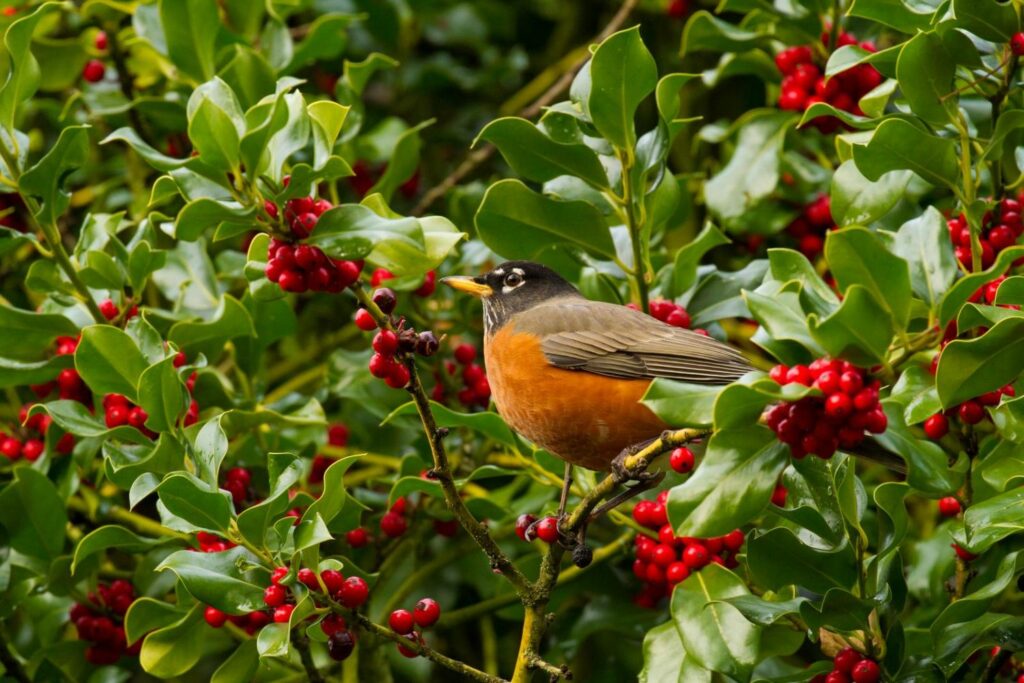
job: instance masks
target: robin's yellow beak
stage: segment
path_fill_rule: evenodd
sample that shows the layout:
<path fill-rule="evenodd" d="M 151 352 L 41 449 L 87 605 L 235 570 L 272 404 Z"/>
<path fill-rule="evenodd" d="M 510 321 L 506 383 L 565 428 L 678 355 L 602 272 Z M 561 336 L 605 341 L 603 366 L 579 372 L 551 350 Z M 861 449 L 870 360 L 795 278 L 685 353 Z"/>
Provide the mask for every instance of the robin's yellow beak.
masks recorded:
<path fill-rule="evenodd" d="M 492 288 L 486 284 L 470 276 L 449 276 L 441 279 L 442 283 L 459 291 L 467 293 L 477 297 L 487 297 L 493 294 Z"/>

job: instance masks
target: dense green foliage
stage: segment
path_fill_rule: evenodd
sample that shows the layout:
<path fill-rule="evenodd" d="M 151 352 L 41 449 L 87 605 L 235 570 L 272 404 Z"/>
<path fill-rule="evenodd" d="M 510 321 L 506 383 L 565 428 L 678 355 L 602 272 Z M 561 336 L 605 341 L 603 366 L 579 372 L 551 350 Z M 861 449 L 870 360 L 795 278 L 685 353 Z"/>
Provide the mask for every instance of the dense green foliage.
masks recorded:
<path fill-rule="evenodd" d="M 800 680 L 845 669 L 858 681 L 1011 680 L 1024 660 L 1024 395 L 1024 245 L 1019 245 L 1024 178 L 1021 0 L 723 0 L 719 3 L 453 0 L 89 0 L 8 5 L 0 18 L 4 75 L 0 84 L 0 517 L 0 665 L 11 680 L 515 680 L 647 681 Z M 677 431 L 651 447 L 658 456 L 688 441 L 697 457 L 677 452 L 663 488 L 596 521 L 587 535 L 594 560 L 573 566 L 550 525 L 527 542 L 520 516 L 556 511 L 563 463 L 511 432 L 488 399 L 479 303 L 435 284 L 442 275 L 479 273 L 506 259 L 531 259 L 552 266 L 590 298 L 636 306 L 674 325 L 698 329 L 742 348 L 756 369 L 726 388 L 654 380 L 644 402 Z M 572 531 L 615 485 L 605 474 L 577 470 L 566 528 Z"/>

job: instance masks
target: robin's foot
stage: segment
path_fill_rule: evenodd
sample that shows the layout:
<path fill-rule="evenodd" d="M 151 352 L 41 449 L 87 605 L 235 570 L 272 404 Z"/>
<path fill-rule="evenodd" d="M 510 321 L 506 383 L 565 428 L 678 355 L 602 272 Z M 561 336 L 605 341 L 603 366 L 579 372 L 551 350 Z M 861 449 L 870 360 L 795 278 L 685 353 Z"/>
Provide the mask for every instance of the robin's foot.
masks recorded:
<path fill-rule="evenodd" d="M 659 475 L 656 473 L 650 473 L 646 472 L 647 463 L 644 463 L 642 467 L 636 467 L 630 468 L 626 466 L 627 461 L 645 448 L 654 440 L 649 440 L 623 449 L 614 459 L 611 464 L 611 470 L 617 482 L 621 484 L 630 481 L 636 481 L 644 483 L 649 481 Z"/>

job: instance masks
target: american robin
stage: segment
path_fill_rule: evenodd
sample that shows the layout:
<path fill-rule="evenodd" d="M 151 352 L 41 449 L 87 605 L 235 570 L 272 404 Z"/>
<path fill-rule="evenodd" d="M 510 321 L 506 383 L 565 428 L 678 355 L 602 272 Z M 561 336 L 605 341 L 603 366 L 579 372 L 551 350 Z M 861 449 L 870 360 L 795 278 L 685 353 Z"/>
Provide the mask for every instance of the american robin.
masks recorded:
<path fill-rule="evenodd" d="M 669 325 L 632 308 L 585 299 L 576 288 L 546 266 L 526 261 L 509 261 L 478 277 L 446 277 L 441 282 L 483 299 L 485 330 L 484 357 L 492 394 L 500 414 L 513 429 L 570 464 L 601 471 L 609 470 L 626 448 L 657 437 L 668 426 L 640 401 L 654 377 L 715 386 L 730 383 L 752 369 L 740 352 L 712 338 Z"/>

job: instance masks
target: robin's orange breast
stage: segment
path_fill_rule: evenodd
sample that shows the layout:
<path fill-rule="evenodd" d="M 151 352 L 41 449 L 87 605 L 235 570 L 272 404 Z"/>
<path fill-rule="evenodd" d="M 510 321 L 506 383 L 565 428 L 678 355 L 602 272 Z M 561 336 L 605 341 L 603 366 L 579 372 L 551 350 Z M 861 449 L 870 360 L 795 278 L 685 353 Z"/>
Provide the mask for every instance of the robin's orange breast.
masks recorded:
<path fill-rule="evenodd" d="M 666 427 L 640 400 L 650 383 L 650 379 L 618 379 L 585 372 L 560 369 L 549 364 L 541 348 L 540 339 L 531 334 L 517 333 L 511 321 L 490 337 L 485 345 L 487 375 L 498 411 L 510 426 L 531 441 L 573 464 L 596 470 L 607 470 L 615 456 L 624 448 L 658 436 Z"/>

